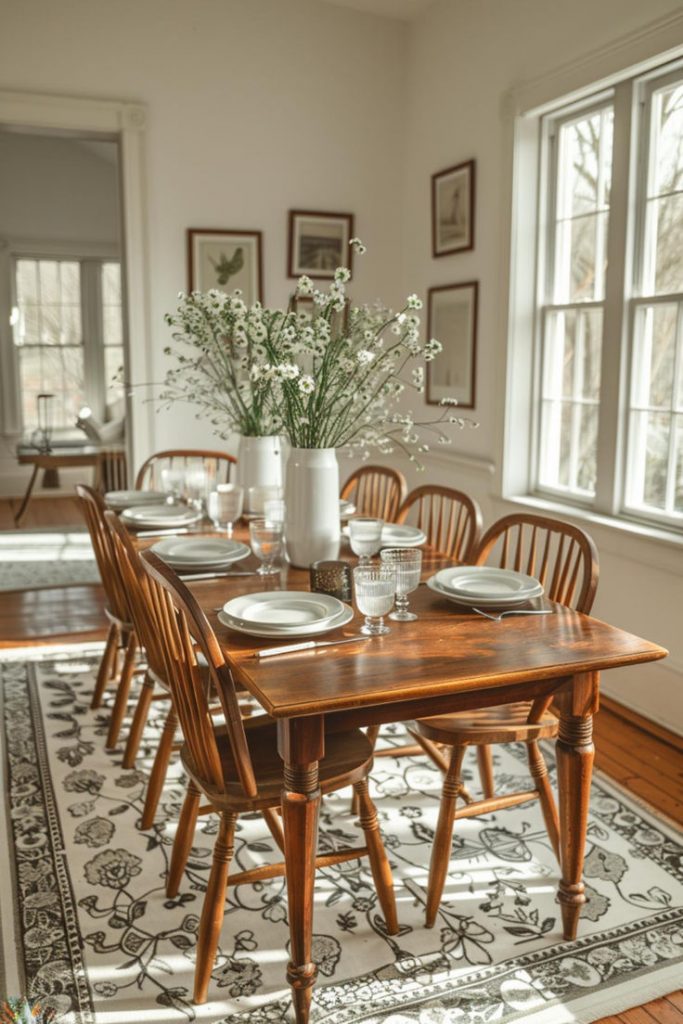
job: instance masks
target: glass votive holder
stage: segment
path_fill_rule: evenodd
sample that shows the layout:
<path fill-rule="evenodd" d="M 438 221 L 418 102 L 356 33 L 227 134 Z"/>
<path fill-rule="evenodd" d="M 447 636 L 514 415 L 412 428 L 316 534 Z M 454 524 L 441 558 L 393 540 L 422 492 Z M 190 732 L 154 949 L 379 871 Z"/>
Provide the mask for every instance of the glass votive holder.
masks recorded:
<path fill-rule="evenodd" d="M 309 570 L 311 591 L 326 594 L 346 602 L 352 602 L 352 580 L 351 567 L 347 562 L 334 560 L 322 560 L 312 563 Z"/>

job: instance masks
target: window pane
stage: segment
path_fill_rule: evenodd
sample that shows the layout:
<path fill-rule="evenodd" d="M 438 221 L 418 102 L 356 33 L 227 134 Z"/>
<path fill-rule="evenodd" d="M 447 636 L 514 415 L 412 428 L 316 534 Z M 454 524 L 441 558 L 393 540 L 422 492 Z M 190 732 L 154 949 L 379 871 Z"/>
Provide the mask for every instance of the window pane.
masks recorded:
<path fill-rule="evenodd" d="M 119 263 L 102 263 L 102 300 L 104 305 L 121 305 L 121 272 Z"/>
<path fill-rule="evenodd" d="M 66 304 L 80 305 L 80 268 L 78 263 L 74 262 L 63 262 L 60 264 L 61 270 L 61 301 Z"/>
<path fill-rule="evenodd" d="M 683 514 L 683 416 L 675 416 L 676 448 L 675 475 L 673 500 L 674 506 L 675 513 Z"/>
<path fill-rule="evenodd" d="M 119 375 L 124 359 L 122 346 L 110 346 L 104 349 L 105 373 L 105 403 L 110 406 L 116 401 L 123 397 L 123 386 L 119 383 L 113 383 L 113 378 Z"/>
<path fill-rule="evenodd" d="M 647 290 L 658 294 L 683 291 L 683 195 L 675 195 L 659 199 L 649 199 L 650 210 L 648 220 L 651 237 L 650 245 L 654 251 L 654 289 L 651 285 Z"/>
<path fill-rule="evenodd" d="M 651 175 L 652 189 L 651 196 L 683 189 L 683 84 L 678 84 L 655 93 L 653 100 L 654 144 L 655 165 Z"/>
<path fill-rule="evenodd" d="M 636 320 L 636 337 L 633 360 L 633 404 L 637 407 L 651 406 L 671 408 L 676 344 L 677 305 L 668 303 L 638 308 Z"/>
<path fill-rule="evenodd" d="M 665 414 L 651 413 L 642 415 L 646 418 L 645 467 L 642 500 L 645 505 L 661 509 L 665 508 L 671 417 Z"/>
<path fill-rule="evenodd" d="M 603 326 L 603 308 L 594 308 L 587 310 L 581 310 L 579 314 L 582 333 L 582 339 L 581 352 L 582 364 L 580 380 L 582 397 L 597 401 L 599 397 L 601 374 L 602 340 Z"/>
<path fill-rule="evenodd" d="M 39 299 L 42 305 L 58 305 L 61 300 L 61 290 L 59 276 L 59 264 L 55 261 L 40 260 L 39 265 L 39 282 L 40 292 Z"/>
<path fill-rule="evenodd" d="M 122 343 L 122 335 L 121 312 L 120 307 L 104 307 L 102 311 L 103 317 L 103 337 L 105 346 L 120 346 Z"/>
<path fill-rule="evenodd" d="M 598 411 L 597 406 L 580 406 L 578 410 L 579 418 L 579 436 L 578 441 L 576 486 L 579 491 L 595 493 L 597 464 L 597 441 Z"/>
<path fill-rule="evenodd" d="M 22 259 L 17 261 L 16 272 L 17 300 L 20 306 L 28 304 L 37 304 L 37 265 L 36 261 Z"/>

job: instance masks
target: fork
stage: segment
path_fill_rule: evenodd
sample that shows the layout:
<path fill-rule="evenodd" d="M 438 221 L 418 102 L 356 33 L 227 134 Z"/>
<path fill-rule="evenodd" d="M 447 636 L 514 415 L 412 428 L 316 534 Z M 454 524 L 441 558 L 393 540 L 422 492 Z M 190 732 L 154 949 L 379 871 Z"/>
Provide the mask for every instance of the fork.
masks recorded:
<path fill-rule="evenodd" d="M 496 614 L 492 614 L 477 608 L 471 608 L 474 612 L 494 622 L 500 622 L 504 616 L 513 615 L 547 615 L 552 613 L 552 609 L 508 610 Z"/>

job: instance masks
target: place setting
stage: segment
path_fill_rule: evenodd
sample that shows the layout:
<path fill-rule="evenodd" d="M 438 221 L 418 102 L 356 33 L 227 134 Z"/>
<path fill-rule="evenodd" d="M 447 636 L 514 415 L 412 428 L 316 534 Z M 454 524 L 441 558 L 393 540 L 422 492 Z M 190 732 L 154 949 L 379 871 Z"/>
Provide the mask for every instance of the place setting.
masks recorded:
<path fill-rule="evenodd" d="M 514 570 L 487 566 L 454 566 L 440 570 L 425 582 L 430 590 L 462 609 L 466 609 L 493 621 L 500 621 L 503 617 L 518 615 L 549 615 L 553 609 L 528 607 L 529 603 L 542 597 L 544 593 L 544 586 L 534 577 Z"/>

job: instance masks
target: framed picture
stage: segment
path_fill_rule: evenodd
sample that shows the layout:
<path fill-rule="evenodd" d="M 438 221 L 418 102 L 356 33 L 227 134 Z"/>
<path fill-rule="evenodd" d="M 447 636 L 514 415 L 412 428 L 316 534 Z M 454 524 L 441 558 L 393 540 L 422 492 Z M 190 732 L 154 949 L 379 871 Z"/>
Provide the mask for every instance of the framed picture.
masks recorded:
<path fill-rule="evenodd" d="M 263 280 L 261 243 L 263 234 L 259 231 L 243 231 L 215 229 L 187 229 L 188 253 L 188 282 L 189 290 L 207 291 L 214 288 L 230 293 L 238 288 L 242 290 L 244 303 L 251 305 L 256 301 L 263 301 Z"/>
<path fill-rule="evenodd" d="M 470 160 L 432 175 L 432 256 L 437 257 L 474 248 L 475 177 L 475 160 Z"/>
<path fill-rule="evenodd" d="M 313 320 L 317 314 L 316 309 L 312 296 L 302 296 L 294 293 L 290 296 L 289 307 L 289 311 L 299 314 L 304 313 L 309 320 Z M 331 325 L 333 332 L 344 332 L 348 329 L 350 300 L 347 296 L 343 310 L 335 311 L 332 317 L 332 321 Z"/>
<path fill-rule="evenodd" d="M 478 282 L 474 281 L 430 288 L 428 292 L 428 337 L 437 339 L 444 348 L 427 366 L 427 404 L 437 405 L 444 398 L 455 398 L 460 409 L 473 409 L 475 405 L 476 352 L 478 299 Z"/>
<path fill-rule="evenodd" d="M 288 276 L 297 277 L 305 274 L 313 278 L 332 279 L 336 268 L 341 266 L 346 267 L 352 272 L 352 260 L 353 252 L 349 245 L 350 240 L 353 236 L 353 214 L 290 210 L 289 216 L 288 249 Z"/>

